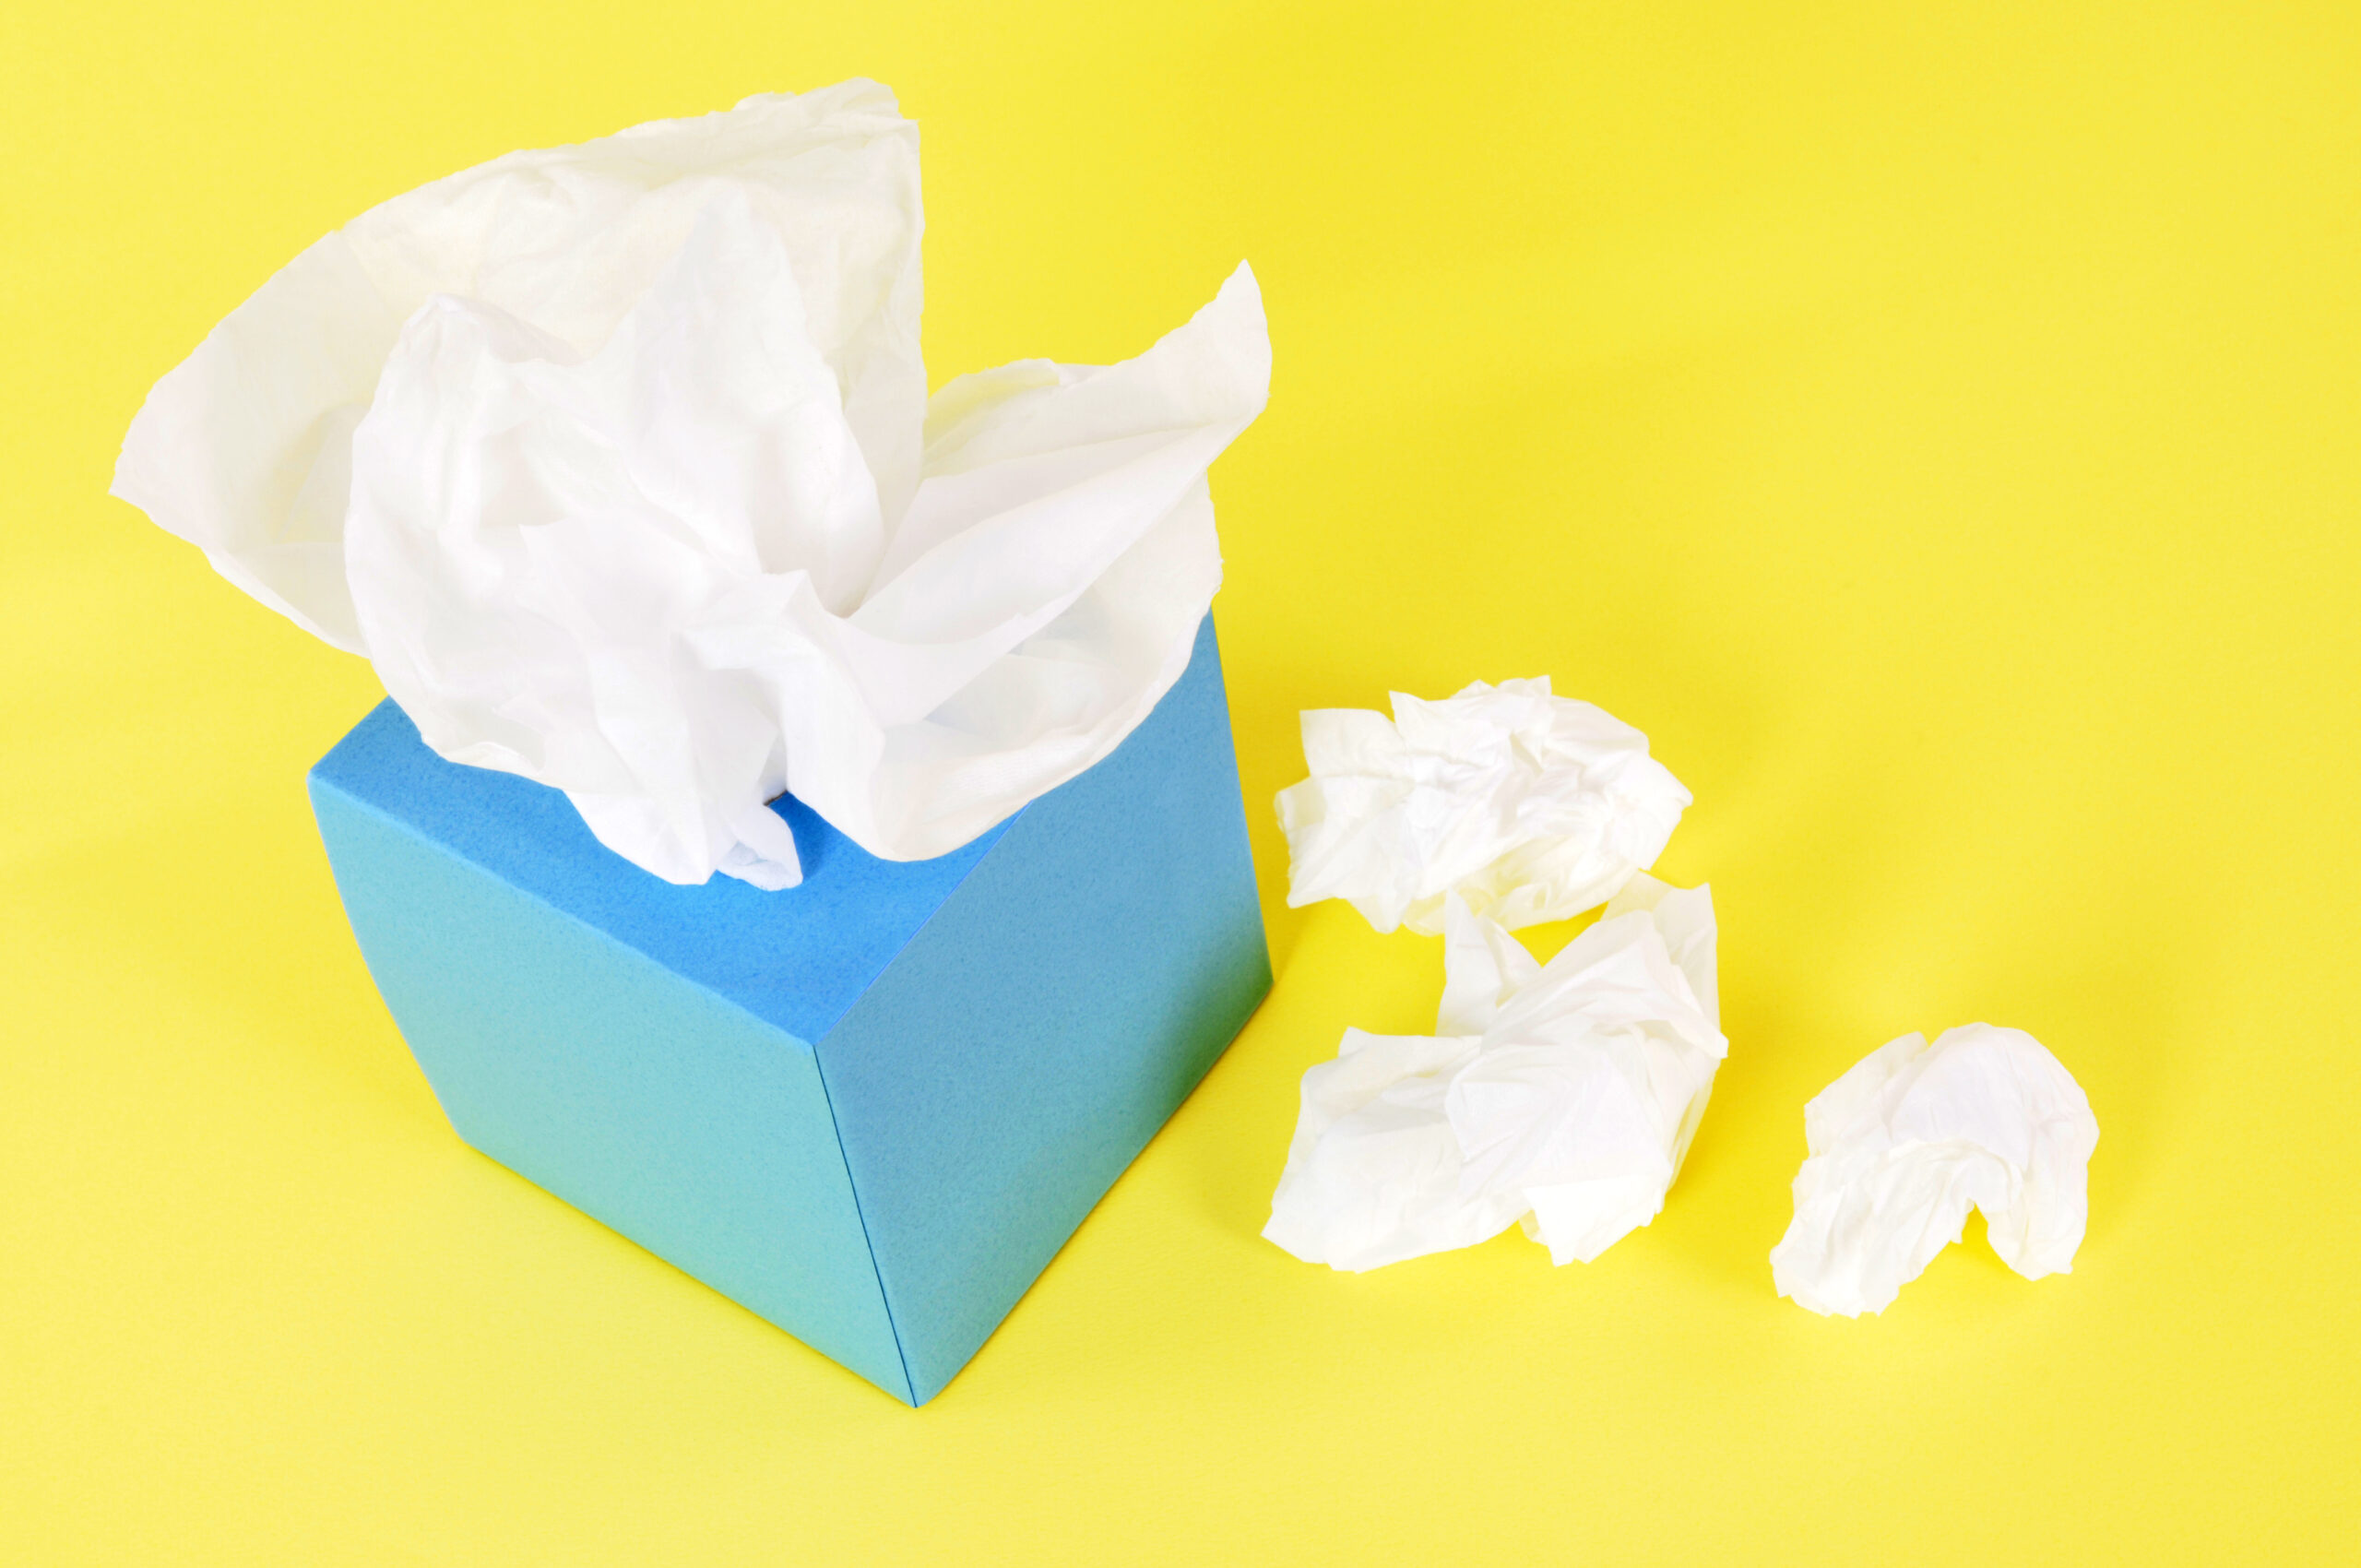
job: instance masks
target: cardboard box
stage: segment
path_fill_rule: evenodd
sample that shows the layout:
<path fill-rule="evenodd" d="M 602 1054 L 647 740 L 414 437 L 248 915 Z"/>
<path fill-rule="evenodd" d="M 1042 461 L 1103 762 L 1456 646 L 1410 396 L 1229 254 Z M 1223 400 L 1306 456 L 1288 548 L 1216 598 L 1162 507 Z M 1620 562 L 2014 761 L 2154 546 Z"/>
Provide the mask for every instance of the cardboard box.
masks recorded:
<path fill-rule="evenodd" d="M 429 752 L 398 707 L 382 704 L 311 771 L 310 792 L 340 892 L 373 976 L 457 1132 L 469 1144 L 914 1406 L 937 1394 L 983 1343 L 1093 1206 L 1233 1039 L 1271 985 L 1213 625 L 1207 618 L 1186 675 L 1110 756 L 958 851 L 927 862 L 873 859 L 790 798 L 775 803 L 793 826 L 806 881 L 777 894 L 720 877 L 699 888 L 667 885 L 598 845 L 560 792 L 513 776 L 453 765 Z"/>

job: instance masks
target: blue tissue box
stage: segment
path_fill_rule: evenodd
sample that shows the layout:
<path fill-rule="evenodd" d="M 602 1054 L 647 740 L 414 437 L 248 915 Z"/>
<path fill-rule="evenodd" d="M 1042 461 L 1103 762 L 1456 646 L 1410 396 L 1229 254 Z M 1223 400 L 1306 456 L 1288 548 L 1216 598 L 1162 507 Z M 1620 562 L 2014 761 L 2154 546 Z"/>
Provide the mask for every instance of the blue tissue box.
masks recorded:
<path fill-rule="evenodd" d="M 774 803 L 792 826 L 806 880 L 773 894 L 722 877 L 697 888 L 665 884 L 599 846 L 557 790 L 436 757 L 392 702 L 377 707 L 310 772 L 310 793 L 340 893 L 373 977 L 457 1132 L 468 1143 L 914 1406 L 937 1394 L 983 1343 L 1097 1201 L 1233 1039 L 1271 985 L 1214 630 L 1206 619 L 1186 674 L 1113 754 L 961 849 L 928 862 L 873 859 L 789 797 Z"/>

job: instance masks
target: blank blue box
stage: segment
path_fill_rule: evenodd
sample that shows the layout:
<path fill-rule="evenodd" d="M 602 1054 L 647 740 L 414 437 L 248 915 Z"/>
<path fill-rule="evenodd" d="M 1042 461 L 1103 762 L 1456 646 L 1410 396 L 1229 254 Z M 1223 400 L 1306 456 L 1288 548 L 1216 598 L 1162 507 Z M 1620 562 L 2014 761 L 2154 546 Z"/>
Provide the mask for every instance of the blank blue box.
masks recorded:
<path fill-rule="evenodd" d="M 310 794 L 342 898 L 373 977 L 457 1134 L 472 1146 L 910 1404 L 928 1401 L 970 1360 L 1087 1214 L 1240 1029 L 1271 984 L 1216 639 L 1208 617 L 1185 675 L 1114 754 L 959 850 L 930 861 L 892 863 L 869 855 L 789 797 L 774 803 L 794 830 L 806 880 L 776 894 L 720 877 L 698 888 L 667 885 L 598 845 L 561 793 L 514 776 L 454 765 L 430 752 L 395 704 L 381 704 L 310 772 Z"/>

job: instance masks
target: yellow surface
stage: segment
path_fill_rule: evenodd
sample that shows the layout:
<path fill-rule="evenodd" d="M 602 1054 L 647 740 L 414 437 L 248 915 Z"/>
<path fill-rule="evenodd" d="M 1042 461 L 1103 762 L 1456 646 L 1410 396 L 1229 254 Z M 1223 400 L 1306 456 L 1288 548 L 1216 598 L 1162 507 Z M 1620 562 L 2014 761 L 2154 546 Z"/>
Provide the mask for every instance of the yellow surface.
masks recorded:
<path fill-rule="evenodd" d="M 28 6 L 1 21 L 0 713 L 0 1561 L 35 1562 L 2297 1562 L 2360 1555 L 2355 781 L 2361 778 L 2361 19 L 2353 7 L 1487 7 L 704 6 Z M 1277 370 L 1270 412 L 1215 472 L 1229 576 L 1218 607 L 1278 987 L 1250 1029 L 957 1382 L 913 1413 L 460 1146 L 367 982 L 306 812 L 303 770 L 380 695 L 371 672 L 251 603 L 104 489 L 120 434 L 149 383 L 302 245 L 375 201 L 483 158 L 858 74 L 894 83 L 925 134 L 929 358 L 935 379 L 1028 353 L 1101 361 L 1145 348 L 1249 256 L 1267 291 Z M 1667 1210 L 1595 1264 L 1558 1269 L 1520 1236 L 1356 1277 L 1303 1265 L 1258 1240 L 1305 1069 L 1347 1026 L 1421 1030 L 1441 988 L 1439 943 L 1373 933 L 1342 904 L 1289 912 L 1270 795 L 1299 774 L 1295 710 L 1539 671 L 1642 727 L 1698 798 L 1659 870 L 1716 890 L 1731 1056 Z M 1774 1298 L 1764 1254 L 1786 1225 L 1806 1098 L 1887 1038 L 1980 1018 L 2032 1029 L 2079 1075 L 2102 1122 L 2088 1239 L 2071 1277 L 2021 1281 L 1971 1232 L 1879 1320 L 1822 1321 Z"/>

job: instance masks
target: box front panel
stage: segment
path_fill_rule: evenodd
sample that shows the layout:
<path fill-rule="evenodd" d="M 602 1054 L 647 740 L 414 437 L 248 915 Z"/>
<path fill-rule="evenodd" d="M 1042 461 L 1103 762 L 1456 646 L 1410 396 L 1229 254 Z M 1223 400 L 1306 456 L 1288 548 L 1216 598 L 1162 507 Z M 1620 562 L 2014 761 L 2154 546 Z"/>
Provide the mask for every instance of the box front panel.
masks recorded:
<path fill-rule="evenodd" d="M 814 1058 L 802 1043 L 425 838 L 314 775 L 312 798 L 343 900 L 374 978 L 457 1131 L 475 1147 L 903 1399 L 912 1397 Z"/>

